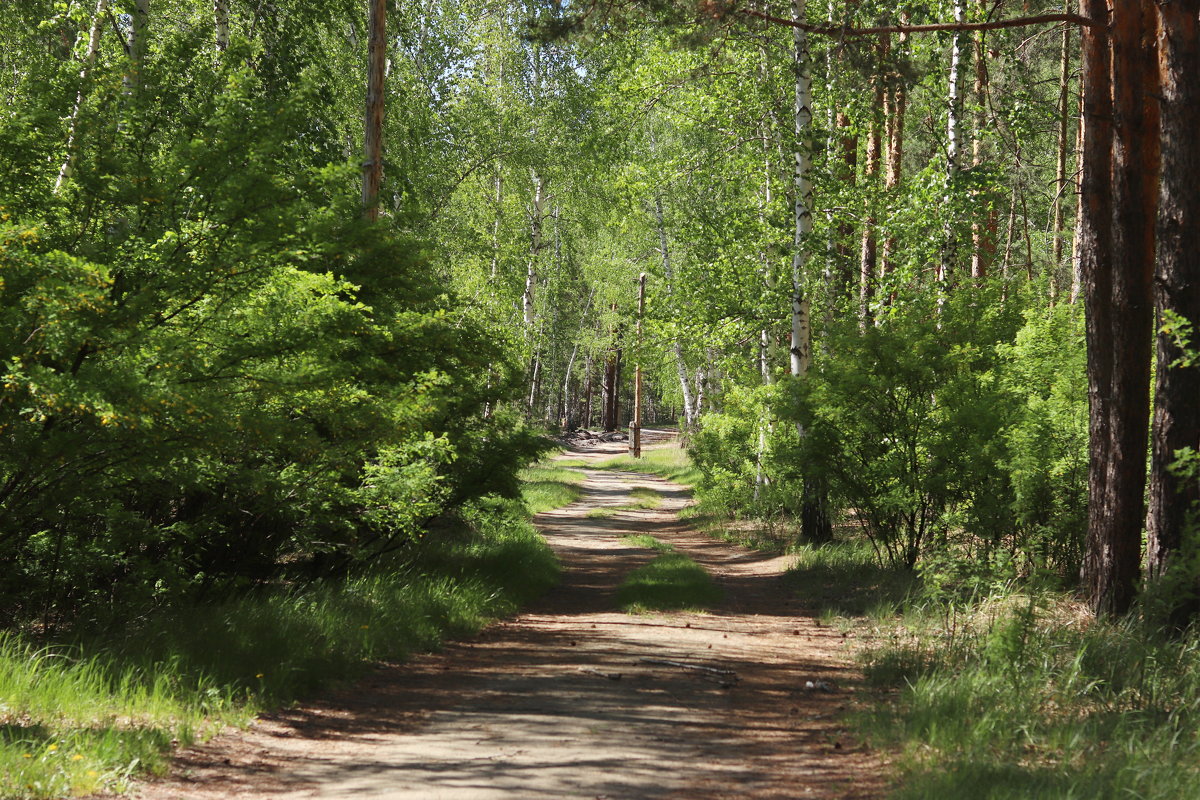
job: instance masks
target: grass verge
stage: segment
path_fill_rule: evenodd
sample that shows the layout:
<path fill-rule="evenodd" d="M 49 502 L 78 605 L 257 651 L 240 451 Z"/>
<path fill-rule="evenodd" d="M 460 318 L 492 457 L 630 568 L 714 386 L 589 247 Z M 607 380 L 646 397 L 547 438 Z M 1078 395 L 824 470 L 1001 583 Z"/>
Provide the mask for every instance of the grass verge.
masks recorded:
<path fill-rule="evenodd" d="M 286 703 L 330 684 L 355 678 L 370 660 L 400 659 L 416 651 L 436 648 L 444 637 L 471 633 L 544 591 L 556 580 L 558 565 L 515 501 L 485 500 L 466 510 L 460 526 L 423 541 L 410 557 L 347 580 L 320 582 L 290 590 L 262 591 L 231 602 L 182 610 L 130 628 L 121 638 L 57 647 L 35 648 L 14 635 L 0 638 L 0 798 L 50 798 L 126 790 L 133 775 L 164 770 L 171 745 L 189 743 L 227 724 L 244 723 L 261 709 Z"/>
<path fill-rule="evenodd" d="M 672 546 L 650 536 L 639 535 L 626 537 L 625 541 L 636 546 L 657 550 L 660 554 L 647 564 L 632 571 L 618 589 L 617 602 L 623 610 L 630 613 L 643 613 L 657 611 L 700 611 L 718 604 L 722 598 L 722 592 L 705 570 L 683 554 L 676 552 Z"/>
<path fill-rule="evenodd" d="M 590 509 L 585 515 L 588 519 L 609 518 L 622 511 L 637 510 L 647 510 L 659 507 L 664 502 L 661 494 L 651 489 L 643 487 L 634 487 L 630 492 L 632 501 L 614 506 L 606 506 Z"/>

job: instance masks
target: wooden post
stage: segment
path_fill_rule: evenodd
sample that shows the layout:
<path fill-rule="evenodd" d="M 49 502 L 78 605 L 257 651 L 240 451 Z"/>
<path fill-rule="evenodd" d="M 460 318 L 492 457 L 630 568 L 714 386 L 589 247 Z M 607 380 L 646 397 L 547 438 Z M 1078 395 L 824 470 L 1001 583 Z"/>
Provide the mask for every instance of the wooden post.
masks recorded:
<path fill-rule="evenodd" d="M 644 312 L 645 302 L 646 273 L 642 272 L 638 280 L 638 305 L 635 343 L 637 359 L 635 369 L 634 396 L 633 412 L 630 426 L 629 447 L 630 455 L 636 458 L 641 458 L 641 422 L 642 400 L 642 375 L 641 354 L 642 320 Z"/>

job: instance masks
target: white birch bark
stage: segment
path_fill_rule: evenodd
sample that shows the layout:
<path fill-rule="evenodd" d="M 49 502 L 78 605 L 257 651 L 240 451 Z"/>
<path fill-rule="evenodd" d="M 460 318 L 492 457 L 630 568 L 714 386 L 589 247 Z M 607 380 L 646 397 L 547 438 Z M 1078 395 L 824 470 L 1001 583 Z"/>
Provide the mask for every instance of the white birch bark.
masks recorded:
<path fill-rule="evenodd" d="M 955 30 L 952 37 L 948 90 L 947 135 L 947 171 L 945 200 L 946 210 L 952 209 L 953 189 L 959 170 L 960 128 L 958 111 L 959 107 L 959 90 L 961 54 L 961 33 Z M 945 226 L 942 256 L 937 275 L 943 293 L 949 281 L 956 253 L 955 235 L 952 221 L 948 220 Z M 954 22 L 960 25 L 964 23 L 965 14 L 963 0 L 954 0 Z"/>
<path fill-rule="evenodd" d="M 77 149 L 78 122 L 84 98 L 84 90 L 82 84 L 86 79 L 97 57 L 101 33 L 108 8 L 109 0 L 97 0 L 90 29 L 88 47 L 80 76 L 81 85 L 78 91 L 69 121 L 66 155 L 58 174 L 54 187 L 54 193 L 58 195 L 73 170 Z"/>
<path fill-rule="evenodd" d="M 806 375 L 810 364 L 811 338 L 810 301 L 806 293 L 805 278 L 808 262 L 808 241 L 812 232 L 812 207 L 811 155 L 808 139 L 812 121 L 811 98 L 811 68 L 807 32 L 796 26 L 793 30 L 795 85 L 793 117 L 795 141 L 794 160 L 794 235 L 792 261 L 792 282 L 790 368 L 792 376 Z M 803 22 L 807 0 L 793 0 L 792 11 L 794 21 Z"/>
<path fill-rule="evenodd" d="M 528 333 L 532 334 L 535 317 L 534 294 L 537 278 L 539 252 L 542 248 L 544 218 L 546 202 L 545 181 L 542 175 L 535 169 L 530 169 L 534 190 L 530 216 L 530 230 L 531 238 L 530 253 L 527 266 L 527 273 L 522 300 L 524 322 Z"/>
<path fill-rule="evenodd" d="M 213 5 L 214 15 L 215 43 L 216 49 L 220 52 L 225 52 L 229 44 L 229 19 L 228 0 L 214 0 Z"/>
<path fill-rule="evenodd" d="M 672 348 L 683 399 L 685 428 L 689 429 L 693 428 L 697 420 L 698 405 L 693 395 L 680 339 L 677 337 L 672 340 Z M 654 209 L 660 244 L 660 249 L 668 298 L 673 292 L 673 274 L 664 219 L 663 205 L 661 197 L 656 195 Z"/>

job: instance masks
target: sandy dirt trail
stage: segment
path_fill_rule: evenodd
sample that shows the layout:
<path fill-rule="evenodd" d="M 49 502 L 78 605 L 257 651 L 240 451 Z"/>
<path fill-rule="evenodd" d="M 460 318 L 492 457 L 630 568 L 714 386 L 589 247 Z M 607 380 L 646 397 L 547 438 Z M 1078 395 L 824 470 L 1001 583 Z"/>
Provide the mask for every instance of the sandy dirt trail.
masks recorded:
<path fill-rule="evenodd" d="M 399 665 L 380 665 L 365 681 L 321 701 L 267 716 L 247 731 L 232 732 L 180 754 L 168 779 L 143 785 L 136 794 L 145 800 L 240 798 L 377 798 L 381 800 L 467 800 L 596 798 L 874 798 L 884 792 L 878 760 L 849 739 L 840 722 L 856 680 L 844 637 L 794 606 L 780 580 L 786 560 L 716 542 L 681 525 L 675 513 L 688 502 L 687 492 L 676 484 L 641 474 L 586 470 L 583 500 L 535 519 L 563 563 L 563 581 L 524 614 L 494 625 L 475 638 Z M 629 533 L 647 533 L 672 544 L 709 570 L 726 592 L 723 605 L 707 614 L 629 615 L 616 611 L 614 592 L 626 574 L 655 555 L 621 541 Z M 633 486 L 649 487 L 664 496 L 662 507 L 588 518 L 591 509 L 625 504 Z M 737 676 L 646 661 L 659 658 L 732 672 Z M 608 457 L 625 445 L 607 445 L 574 457 Z"/>

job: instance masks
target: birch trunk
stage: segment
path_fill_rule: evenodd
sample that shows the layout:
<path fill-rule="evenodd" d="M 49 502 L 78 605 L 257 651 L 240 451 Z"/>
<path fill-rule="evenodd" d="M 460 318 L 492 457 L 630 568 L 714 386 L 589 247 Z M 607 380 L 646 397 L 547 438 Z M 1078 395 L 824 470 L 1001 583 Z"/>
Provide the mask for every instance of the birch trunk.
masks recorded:
<path fill-rule="evenodd" d="M 682 342 L 676 336 L 671 343 L 684 406 L 684 428 L 689 431 L 693 429 L 697 422 L 699 409 L 693 394 L 683 354 Z M 656 195 L 654 209 L 656 223 L 660 244 L 660 249 L 668 298 L 673 294 L 673 273 L 669 250 L 669 244 L 664 219 L 663 203 L 660 195 Z"/>
<path fill-rule="evenodd" d="M 1056 293 L 1057 270 L 1061 264 L 1064 250 L 1065 206 L 1067 198 L 1067 162 L 1070 113 L 1071 42 L 1072 30 L 1071 26 L 1064 26 L 1061 41 L 1058 106 L 1057 110 L 1058 120 L 1056 163 L 1056 193 L 1054 207 L 1053 236 L 1053 262 L 1054 266 L 1052 292 Z"/>
<path fill-rule="evenodd" d="M 534 193 L 531 207 L 530 226 L 531 241 L 524 292 L 522 298 L 523 316 L 527 334 L 532 335 L 535 317 L 534 294 L 536 285 L 539 254 L 543 245 L 543 227 L 547 197 L 545 191 L 545 181 L 542 175 L 534 168 L 530 172 L 534 188 Z"/>
<path fill-rule="evenodd" d="M 956 30 L 952 35 L 947 102 L 947 170 L 944 202 L 946 213 L 953 215 L 955 187 L 959 170 L 960 129 L 959 120 L 959 88 L 961 57 L 961 34 Z M 943 294 L 947 291 L 957 254 L 957 245 L 953 219 L 949 218 L 945 224 L 943 250 L 937 274 L 939 290 Z M 953 12 L 955 24 L 960 25 L 964 22 L 963 0 L 955 0 Z"/>
<path fill-rule="evenodd" d="M 364 134 L 364 148 L 362 202 L 366 219 L 373 222 L 379 219 L 379 195 L 381 186 L 383 165 L 383 134 L 385 115 L 385 93 L 387 50 L 386 17 L 387 0 L 371 0 L 369 15 L 368 50 L 368 78 Z"/>
<path fill-rule="evenodd" d="M 58 173 L 54 187 L 54 194 L 59 194 L 72 173 L 77 153 L 77 141 L 79 117 L 84 99 L 84 85 L 98 54 L 101 33 L 108 9 L 109 0 L 97 0 L 89 33 L 88 47 L 83 67 L 80 72 L 80 85 L 68 124 L 68 136 L 66 146 L 66 155 Z"/>
<path fill-rule="evenodd" d="M 214 15 L 215 43 L 216 49 L 220 52 L 225 52 L 229 44 L 229 17 L 228 0 L 214 0 L 213 5 Z"/>
<path fill-rule="evenodd" d="M 795 89 L 793 111 L 793 124 L 795 140 L 794 163 L 794 236 L 793 240 L 790 362 L 791 374 L 798 378 L 806 377 L 811 361 L 812 336 L 811 323 L 811 305 L 806 286 L 809 242 L 812 234 L 812 199 L 810 130 L 813 117 L 811 107 L 811 69 L 807 33 L 797 26 L 793 31 Z M 804 479 L 801 518 L 801 534 L 812 541 L 824 541 L 832 536 L 825 489 L 821 481 L 809 476 Z M 792 17 L 795 22 L 804 22 L 806 0 L 793 0 Z M 797 422 L 797 434 L 802 441 L 805 437 L 803 424 Z"/>

